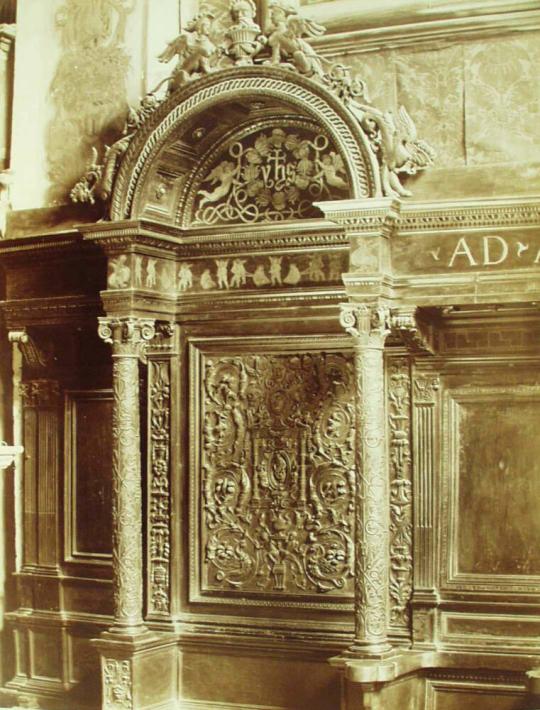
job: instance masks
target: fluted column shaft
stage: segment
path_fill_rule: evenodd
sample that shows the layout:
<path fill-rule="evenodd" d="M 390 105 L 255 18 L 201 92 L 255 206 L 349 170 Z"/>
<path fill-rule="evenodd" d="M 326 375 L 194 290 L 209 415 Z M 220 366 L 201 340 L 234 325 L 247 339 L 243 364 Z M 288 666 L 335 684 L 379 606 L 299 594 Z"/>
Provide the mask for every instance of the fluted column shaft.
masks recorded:
<path fill-rule="evenodd" d="M 391 650 L 387 635 L 389 612 L 389 491 L 385 428 L 384 345 L 389 331 L 389 314 L 387 309 L 345 303 L 342 307 L 341 323 L 353 338 L 355 356 L 356 464 L 355 515 L 355 638 L 350 654 L 366 656 L 379 656 Z"/>
<path fill-rule="evenodd" d="M 139 360 L 143 354 L 145 343 L 154 336 L 154 321 L 129 318 L 100 318 L 99 335 L 113 346 L 113 458 L 112 465 L 113 487 L 113 573 L 114 595 L 114 630 L 123 633 L 138 633 L 144 631 L 143 616 L 143 581 L 142 500 L 140 432 Z"/>

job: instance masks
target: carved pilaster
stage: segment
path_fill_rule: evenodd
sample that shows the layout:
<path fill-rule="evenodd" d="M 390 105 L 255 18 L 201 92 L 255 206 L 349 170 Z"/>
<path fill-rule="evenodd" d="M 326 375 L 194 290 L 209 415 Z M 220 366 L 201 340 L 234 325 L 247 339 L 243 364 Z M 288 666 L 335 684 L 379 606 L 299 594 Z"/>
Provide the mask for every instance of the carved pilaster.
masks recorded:
<path fill-rule="evenodd" d="M 390 496 L 390 623 L 392 628 L 410 630 L 410 602 L 413 585 L 413 541 L 411 429 L 411 383 L 410 362 L 408 357 L 392 356 L 387 360 L 387 389 L 389 440 Z"/>
<path fill-rule="evenodd" d="M 115 616 L 115 628 L 122 633 L 136 633 L 143 630 L 142 495 L 140 445 L 139 358 L 143 357 L 145 345 L 155 334 L 154 321 L 130 318 L 100 318 L 99 335 L 113 346 L 113 390 L 114 394 L 113 425 L 113 557 Z"/>
<path fill-rule="evenodd" d="M 341 324 L 353 338 L 355 354 L 356 471 L 355 506 L 355 638 L 349 653 L 361 656 L 379 656 L 391 650 L 387 634 L 389 619 L 389 500 L 388 469 L 386 453 L 384 364 L 383 353 L 386 338 L 389 333 L 389 312 L 387 308 L 358 304 L 343 304 L 341 315 Z"/>
<path fill-rule="evenodd" d="M 436 460 L 436 410 L 440 380 L 434 372 L 416 372 L 413 381 L 413 421 L 414 481 L 415 497 L 418 502 L 414 509 L 414 556 L 413 637 L 415 644 L 432 644 L 434 640 L 433 615 L 432 610 L 438 601 L 435 586 L 436 556 L 435 543 L 435 529 L 436 482 L 435 478 Z"/>

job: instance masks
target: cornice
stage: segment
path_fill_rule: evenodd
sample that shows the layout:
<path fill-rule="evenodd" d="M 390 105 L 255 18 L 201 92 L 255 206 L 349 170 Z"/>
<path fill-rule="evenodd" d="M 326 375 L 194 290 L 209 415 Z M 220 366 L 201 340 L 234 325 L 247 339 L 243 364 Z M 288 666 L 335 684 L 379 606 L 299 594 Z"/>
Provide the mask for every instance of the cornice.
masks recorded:
<path fill-rule="evenodd" d="M 440 231 L 507 227 L 540 226 L 540 195 L 527 197 L 508 197 L 459 200 L 415 202 L 402 201 L 398 226 L 398 233 L 425 231 Z"/>
<path fill-rule="evenodd" d="M 313 40 L 313 44 L 322 55 L 331 58 L 345 55 L 413 47 L 417 49 L 421 45 L 452 43 L 462 40 L 484 39 L 490 37 L 505 34 L 540 30 L 540 10 L 534 7 L 526 10 L 483 14 L 466 17 L 457 17 L 421 22 L 409 22 L 397 25 L 373 27 L 342 32 L 334 32 Z"/>
<path fill-rule="evenodd" d="M 99 297 L 77 296 L 68 296 L 66 297 L 52 297 L 31 299 L 9 300 L 0 303 L 0 309 L 3 313 L 6 325 L 9 329 L 33 324 L 48 325 L 62 322 L 73 319 L 79 320 L 83 318 L 94 318 L 104 312 Z"/>

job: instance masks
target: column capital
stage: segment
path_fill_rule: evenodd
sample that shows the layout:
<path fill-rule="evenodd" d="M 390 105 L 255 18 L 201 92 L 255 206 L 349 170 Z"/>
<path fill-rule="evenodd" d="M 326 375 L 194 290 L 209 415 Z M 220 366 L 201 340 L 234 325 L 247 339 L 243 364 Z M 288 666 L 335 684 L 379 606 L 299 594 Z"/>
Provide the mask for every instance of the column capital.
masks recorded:
<path fill-rule="evenodd" d="M 111 344 L 113 348 L 113 357 L 134 357 L 144 359 L 146 344 L 154 338 L 156 332 L 154 319 L 146 319 L 128 316 L 124 317 L 107 317 L 99 317 L 98 335 L 107 343 Z"/>
<path fill-rule="evenodd" d="M 388 307 L 379 303 L 368 304 L 364 303 L 341 303 L 340 324 L 353 337 L 356 346 L 363 348 L 374 348 L 383 349 L 385 341 L 391 330 L 391 313 Z"/>

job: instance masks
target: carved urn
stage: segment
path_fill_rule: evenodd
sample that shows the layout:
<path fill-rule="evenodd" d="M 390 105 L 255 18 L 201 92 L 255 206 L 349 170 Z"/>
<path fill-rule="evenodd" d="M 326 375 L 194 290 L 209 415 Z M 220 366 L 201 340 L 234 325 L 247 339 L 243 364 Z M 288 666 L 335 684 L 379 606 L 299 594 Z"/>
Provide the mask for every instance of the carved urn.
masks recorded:
<path fill-rule="evenodd" d="M 241 66 L 252 65 L 254 56 L 259 52 L 263 45 L 260 39 L 260 35 L 261 31 L 259 26 L 255 24 L 238 24 L 229 29 L 227 35 L 230 42 L 229 54 L 233 57 L 236 65 Z"/>

